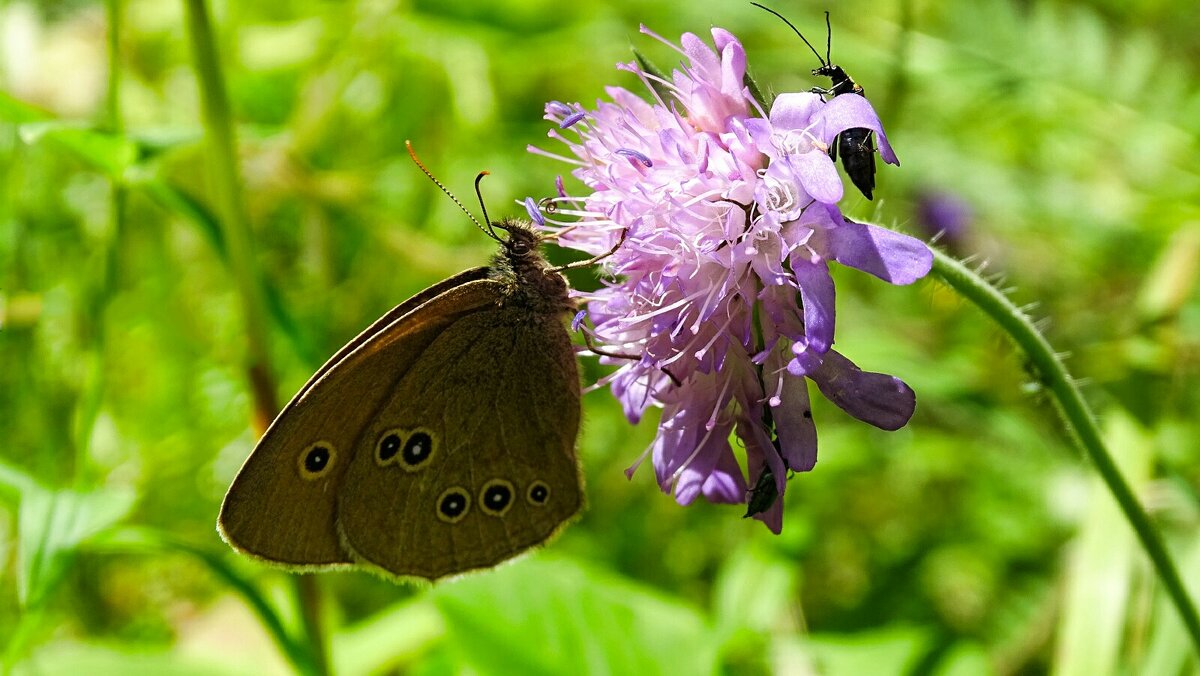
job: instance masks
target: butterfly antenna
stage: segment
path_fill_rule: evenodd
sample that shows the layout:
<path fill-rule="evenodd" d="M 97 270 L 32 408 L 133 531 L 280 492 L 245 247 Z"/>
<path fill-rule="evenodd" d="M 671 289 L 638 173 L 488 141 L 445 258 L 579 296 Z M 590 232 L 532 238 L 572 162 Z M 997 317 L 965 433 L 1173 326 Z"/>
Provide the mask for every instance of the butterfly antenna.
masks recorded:
<path fill-rule="evenodd" d="M 825 12 L 825 16 L 827 28 L 827 46 L 826 61 L 831 63 L 831 36 L 830 13 L 827 9 Z"/>
<path fill-rule="evenodd" d="M 406 140 L 405 144 L 409 154 L 414 162 L 432 182 L 458 206 L 478 228 L 490 237 L 494 239 L 499 239 L 490 228 L 485 229 L 479 221 L 444 184 L 437 179 L 425 166 L 417 156 L 410 140 Z"/>
<path fill-rule="evenodd" d="M 800 38 L 810 49 L 818 59 L 822 65 L 826 65 L 827 61 L 821 57 L 819 53 L 795 26 L 788 19 L 778 12 L 768 7 L 757 2 L 751 2 L 751 4 L 772 14 L 780 19 L 797 34 Z M 828 12 L 826 12 L 827 24 L 828 22 Z"/>
<path fill-rule="evenodd" d="M 485 176 L 490 175 L 490 172 L 484 170 L 479 173 L 475 180 L 475 189 L 478 200 L 482 210 L 485 223 L 487 223 L 489 230 L 492 230 L 492 238 L 499 239 L 495 234 L 493 228 L 493 224 L 488 216 L 485 203 L 481 193 L 480 183 Z"/>

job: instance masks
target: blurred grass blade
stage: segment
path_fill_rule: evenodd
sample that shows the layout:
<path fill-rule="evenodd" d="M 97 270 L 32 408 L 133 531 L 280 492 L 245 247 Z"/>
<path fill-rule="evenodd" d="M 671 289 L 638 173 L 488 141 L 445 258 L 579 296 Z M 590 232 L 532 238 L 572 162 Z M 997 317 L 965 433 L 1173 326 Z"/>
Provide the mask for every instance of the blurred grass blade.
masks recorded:
<path fill-rule="evenodd" d="M 1138 314 L 1146 324 L 1176 316 L 1195 291 L 1197 278 L 1200 273 L 1200 223 L 1192 222 L 1175 231 L 1160 253 L 1141 288 L 1137 301 Z"/>
<path fill-rule="evenodd" d="M 1151 624 L 1152 633 L 1144 660 L 1137 667 L 1136 672 L 1146 674 L 1167 674 L 1200 673 L 1200 662 L 1189 650 L 1188 636 L 1178 622 L 1171 604 L 1161 591 L 1157 590 L 1154 616 Z M 1200 595 L 1200 535 L 1194 535 L 1181 560 L 1187 586 L 1193 595 Z"/>
<path fill-rule="evenodd" d="M 316 670 L 312 655 L 287 629 L 278 611 L 254 583 L 244 576 L 228 563 L 223 555 L 156 530 L 143 527 L 128 527 L 113 531 L 96 544 L 112 552 L 139 553 L 162 551 L 180 551 L 193 556 L 206 565 L 213 574 L 246 601 L 250 606 L 283 653 L 301 673 L 314 673 Z"/>
<path fill-rule="evenodd" d="M 1132 531 L 1122 525 L 1121 511 L 1098 476 L 1091 483 L 1089 507 L 1074 546 L 1071 559 L 1065 573 L 1067 588 L 1057 634 L 1058 638 L 1052 672 L 1065 676 L 1085 676 L 1117 672 L 1123 637 L 1128 633 L 1129 601 L 1133 568 L 1138 547 Z M 1115 409 L 1106 416 L 1105 438 L 1118 466 L 1135 489 L 1149 478 L 1154 454 L 1151 439 L 1131 418 Z"/>
<path fill-rule="evenodd" d="M 794 564 L 778 559 L 773 559 L 766 553 L 753 546 L 733 551 L 722 567 L 715 582 L 713 607 L 719 636 L 727 637 L 742 629 L 764 633 L 787 625 L 790 609 L 794 602 L 797 584 L 797 570 Z"/>

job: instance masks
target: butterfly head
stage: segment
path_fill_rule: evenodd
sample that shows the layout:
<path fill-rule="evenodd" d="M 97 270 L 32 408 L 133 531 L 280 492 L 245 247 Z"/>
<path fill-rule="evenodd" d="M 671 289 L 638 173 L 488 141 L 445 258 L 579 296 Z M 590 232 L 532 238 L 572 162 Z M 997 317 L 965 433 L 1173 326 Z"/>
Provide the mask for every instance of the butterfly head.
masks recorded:
<path fill-rule="evenodd" d="M 490 224 L 493 228 L 502 230 L 507 233 L 507 238 L 497 238 L 503 247 L 504 253 L 509 259 L 540 259 L 539 247 L 541 240 L 541 236 L 533 230 L 528 222 L 513 218 L 507 218 Z"/>
<path fill-rule="evenodd" d="M 508 218 L 490 224 L 494 229 L 503 230 L 508 237 L 496 237 L 502 246 L 492 261 L 490 277 L 506 283 L 509 288 L 509 297 L 517 302 L 530 306 L 537 314 L 575 310 L 568 298 L 568 289 L 565 278 L 558 272 L 550 268 L 540 251 L 541 235 L 533 229 L 528 221 Z"/>

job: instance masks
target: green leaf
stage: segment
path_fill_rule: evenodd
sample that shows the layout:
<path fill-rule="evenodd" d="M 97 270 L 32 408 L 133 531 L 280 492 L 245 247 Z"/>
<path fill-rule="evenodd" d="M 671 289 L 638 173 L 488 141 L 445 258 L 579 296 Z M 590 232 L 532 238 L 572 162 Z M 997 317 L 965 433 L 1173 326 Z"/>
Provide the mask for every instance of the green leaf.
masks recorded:
<path fill-rule="evenodd" d="M 18 493 L 17 574 L 18 601 L 24 606 L 38 605 L 64 575 L 80 545 L 123 519 L 134 505 L 135 495 L 131 490 L 101 489 L 89 492 L 47 489 L 17 469 L 0 464 L 0 480 L 9 490 Z"/>
<path fill-rule="evenodd" d="M 105 133 L 92 128 L 83 123 L 59 120 L 43 111 L 0 91 L 0 121 L 16 125 L 21 140 L 30 145 L 45 142 L 76 157 L 94 170 L 104 173 L 112 180 L 120 182 L 125 172 L 138 161 L 140 155 L 139 144 L 126 137 Z"/>
<path fill-rule="evenodd" d="M 122 182 L 125 171 L 137 162 L 139 155 L 138 145 L 127 138 L 104 133 L 88 128 L 77 123 L 51 120 L 21 124 L 18 129 L 21 139 L 28 144 L 47 142 L 73 155 L 95 170 L 102 172 L 115 182 Z"/>
<path fill-rule="evenodd" d="M 538 556 L 438 587 L 431 593 L 446 622 L 448 647 L 456 651 L 468 667 L 484 674 L 591 674 L 595 673 L 666 674 L 703 674 L 715 671 L 716 647 L 712 632 L 698 611 L 676 600 L 665 599 L 652 590 L 564 559 Z"/>
<path fill-rule="evenodd" d="M 42 110 L 13 97 L 5 92 L 0 91 L 0 122 L 4 122 L 18 124 L 48 119 L 50 115 Z"/>

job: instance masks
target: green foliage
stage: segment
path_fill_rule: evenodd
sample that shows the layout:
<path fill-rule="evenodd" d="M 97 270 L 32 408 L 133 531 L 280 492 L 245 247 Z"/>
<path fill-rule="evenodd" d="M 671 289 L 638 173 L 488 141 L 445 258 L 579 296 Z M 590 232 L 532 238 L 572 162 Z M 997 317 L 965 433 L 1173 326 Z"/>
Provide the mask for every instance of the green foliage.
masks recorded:
<path fill-rule="evenodd" d="M 630 483 L 622 473 L 650 442 L 653 419 L 631 428 L 606 391 L 587 395 L 582 446 L 590 509 L 544 552 L 433 588 L 405 588 L 359 572 L 319 576 L 335 672 L 712 673 L 1187 673 L 1197 667 L 1186 637 L 1139 551 L 1018 358 L 979 316 L 932 282 L 901 290 L 838 270 L 839 348 L 866 368 L 899 374 L 919 393 L 918 415 L 905 431 L 882 434 L 815 400 L 822 456 L 814 472 L 791 478 L 784 534 L 775 538 L 735 508 L 673 505 L 642 468 Z M 212 527 L 222 493 L 254 442 L 245 327 L 229 244 L 205 161 L 200 103 L 181 2 L 118 1 L 117 91 L 105 76 L 104 3 L 81 0 L 0 4 L 0 360 L 0 628 L 5 666 L 19 673 L 256 673 L 317 670 L 289 574 L 233 555 Z M 851 2 L 833 8 L 833 57 L 866 87 L 904 164 L 880 169 L 876 203 L 850 202 L 850 213 L 919 232 L 923 199 L 949 193 L 974 212 L 958 251 L 983 255 L 1050 324 L 1050 342 L 1074 354 L 1068 363 L 1097 407 L 1194 592 L 1200 591 L 1200 419 L 1200 302 L 1197 298 L 1200 104 L 1199 15 L 1188 2 L 983 1 L 970 3 Z M 404 139 L 459 196 L 481 168 L 492 213 L 521 213 L 511 200 L 549 194 L 560 165 L 524 152 L 528 143 L 551 149 L 540 108 L 546 99 L 593 102 L 608 84 L 641 86 L 611 64 L 640 56 L 669 68 L 680 56 L 636 31 L 640 22 L 669 38 L 719 25 L 743 38 L 754 77 L 767 94 L 811 88 L 812 56 L 785 26 L 747 3 L 347 2 L 219 3 L 214 24 L 237 128 L 244 197 L 278 396 L 288 397 L 327 356 L 384 310 L 430 283 L 485 260 L 492 248 L 410 163 Z M 823 4 L 777 7 L 814 39 Z M 578 289 L 598 282 L 585 270 L 571 278 Z M 585 379 L 593 383 L 605 371 L 586 360 Z"/>

